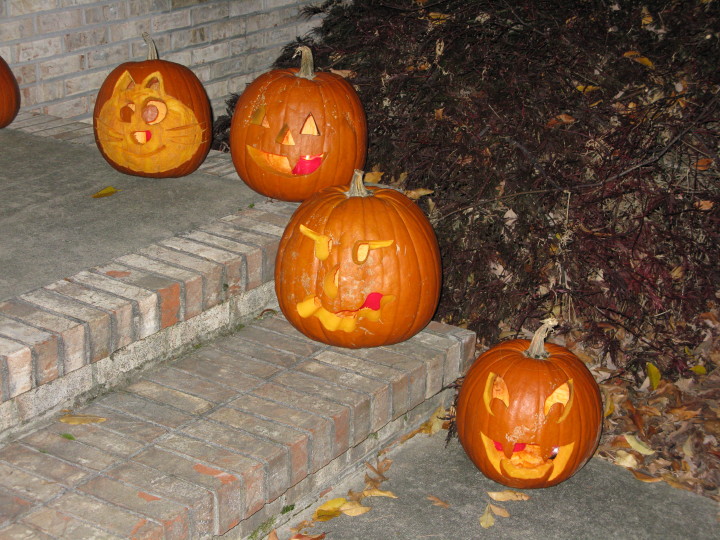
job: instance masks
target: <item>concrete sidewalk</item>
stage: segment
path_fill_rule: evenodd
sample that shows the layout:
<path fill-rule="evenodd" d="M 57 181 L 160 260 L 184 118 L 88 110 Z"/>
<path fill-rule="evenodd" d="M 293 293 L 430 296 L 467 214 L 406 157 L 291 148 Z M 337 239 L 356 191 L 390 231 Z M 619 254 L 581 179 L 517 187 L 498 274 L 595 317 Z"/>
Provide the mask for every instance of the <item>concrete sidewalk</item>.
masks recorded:
<path fill-rule="evenodd" d="M 360 540 L 393 539 L 401 540 L 434 539 L 446 540 L 488 538 L 515 540 L 543 539 L 564 540 L 608 540 L 712 540 L 720 538 L 719 508 L 716 502 L 698 495 L 671 487 L 664 483 L 645 484 L 636 480 L 629 471 L 598 458 L 591 459 L 586 466 L 567 481 L 551 488 L 521 491 L 530 497 L 527 501 L 495 502 L 487 495 L 487 491 L 501 491 L 509 489 L 485 478 L 467 457 L 458 441 L 453 439 L 445 448 L 445 430 L 433 436 L 418 435 L 381 457 L 394 460 L 380 489 L 392 491 L 398 499 L 380 497 L 364 498 L 363 504 L 372 508 L 368 513 L 355 517 L 341 516 L 306 529 L 305 534 L 319 534 L 325 531 L 327 540 Z M 345 480 L 320 500 L 277 531 L 280 540 L 287 540 L 293 534 L 289 529 L 304 520 L 310 519 L 319 504 L 334 497 L 345 497 L 349 489 L 362 491 L 365 469 Z M 489 502 L 508 510 L 509 518 L 495 516 L 494 526 L 484 529 L 478 522 Z M 428 496 L 435 496 L 450 506 L 444 507 L 434 505 Z"/>

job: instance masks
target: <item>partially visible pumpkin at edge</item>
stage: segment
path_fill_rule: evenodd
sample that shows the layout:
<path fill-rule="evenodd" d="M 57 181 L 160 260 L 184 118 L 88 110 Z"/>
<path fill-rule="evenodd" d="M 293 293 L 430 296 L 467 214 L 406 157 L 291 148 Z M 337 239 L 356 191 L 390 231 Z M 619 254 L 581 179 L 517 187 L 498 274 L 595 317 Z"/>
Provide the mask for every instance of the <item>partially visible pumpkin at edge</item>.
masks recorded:
<path fill-rule="evenodd" d="M 6 61 L 0 56 L 0 128 L 4 128 L 14 120 L 18 113 L 21 102 L 20 92 L 17 80 Z"/>

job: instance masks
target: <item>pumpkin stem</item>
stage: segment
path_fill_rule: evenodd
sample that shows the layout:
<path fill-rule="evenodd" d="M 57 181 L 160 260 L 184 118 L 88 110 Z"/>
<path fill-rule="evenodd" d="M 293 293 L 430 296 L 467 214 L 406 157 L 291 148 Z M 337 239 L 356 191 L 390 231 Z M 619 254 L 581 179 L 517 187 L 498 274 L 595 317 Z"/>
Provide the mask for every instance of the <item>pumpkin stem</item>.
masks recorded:
<path fill-rule="evenodd" d="M 363 182 L 364 172 L 361 170 L 355 169 L 350 183 L 350 187 L 347 193 L 347 197 L 363 197 L 372 196 L 372 192 L 365 187 Z"/>
<path fill-rule="evenodd" d="M 534 333 L 529 347 L 525 354 L 530 358 L 539 359 L 546 358 L 548 354 L 545 349 L 544 343 L 547 336 L 558 323 L 557 319 L 551 316 L 551 317 L 542 321 L 542 326 Z"/>
<path fill-rule="evenodd" d="M 315 77 L 314 68 L 314 61 L 311 49 L 306 46 L 301 46 L 296 49 L 294 57 L 300 54 L 301 56 L 301 64 L 297 76 L 311 80 Z"/>
<path fill-rule="evenodd" d="M 148 47 L 147 60 L 156 60 L 159 58 L 157 49 L 156 45 L 154 41 L 147 32 L 142 32 L 142 36 Z"/>

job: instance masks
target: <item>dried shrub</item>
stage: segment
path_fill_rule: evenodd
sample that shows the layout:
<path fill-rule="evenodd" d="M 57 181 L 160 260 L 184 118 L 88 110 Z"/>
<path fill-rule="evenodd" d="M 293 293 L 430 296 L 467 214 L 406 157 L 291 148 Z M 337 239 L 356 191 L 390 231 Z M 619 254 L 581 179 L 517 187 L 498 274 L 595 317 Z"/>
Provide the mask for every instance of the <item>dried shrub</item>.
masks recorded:
<path fill-rule="evenodd" d="M 569 343 L 581 345 L 611 368 L 640 376 L 648 360 L 674 376 L 716 354 L 720 196 L 718 169 L 720 76 L 717 67 L 720 15 L 718 2 L 676 0 L 609 3 L 597 0 L 573 2 L 531 0 L 523 2 L 488 1 L 365 0 L 356 2 L 329 1 L 307 12 L 323 14 L 323 24 L 300 42 L 312 46 L 318 68 L 343 72 L 358 90 L 369 119 L 369 167 L 385 172 L 383 182 L 405 189 L 428 188 L 434 192 L 419 201 L 436 228 L 443 256 L 444 286 L 437 319 L 474 329 L 485 345 L 535 326 L 537 320 L 552 311 L 563 320 L 561 332 Z M 295 65 L 292 54 L 299 43 L 289 44 L 276 66 Z"/>

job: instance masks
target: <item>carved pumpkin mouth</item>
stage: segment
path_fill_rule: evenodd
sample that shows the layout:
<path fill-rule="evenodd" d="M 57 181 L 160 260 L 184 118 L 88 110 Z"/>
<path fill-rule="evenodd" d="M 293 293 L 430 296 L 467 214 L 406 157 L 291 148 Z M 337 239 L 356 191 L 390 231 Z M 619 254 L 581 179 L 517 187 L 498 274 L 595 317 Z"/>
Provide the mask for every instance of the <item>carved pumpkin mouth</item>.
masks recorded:
<path fill-rule="evenodd" d="M 307 175 L 316 171 L 320 166 L 324 158 L 324 154 L 311 155 L 301 156 L 292 168 L 288 157 L 263 151 L 248 145 L 246 147 L 249 155 L 256 163 L 262 167 L 269 168 L 273 171 L 295 176 Z"/>
<path fill-rule="evenodd" d="M 503 444 L 481 433 L 482 442 L 489 461 L 498 473 L 506 477 L 528 480 L 552 481 L 556 477 L 564 470 L 572 454 L 574 443 L 553 447 L 552 455 L 546 458 L 541 455 L 541 447 L 535 444 L 523 443 L 514 443 L 510 457 L 507 457 Z"/>
<path fill-rule="evenodd" d="M 355 330 L 359 320 L 364 319 L 374 322 L 379 320 L 384 306 L 395 300 L 395 295 L 384 295 L 378 292 L 374 292 L 367 295 L 363 303 L 357 310 L 341 310 L 333 313 L 324 307 L 320 299 L 314 295 L 309 296 L 297 304 L 297 309 L 300 316 L 306 318 L 313 316 L 317 318 L 326 330 L 351 332 Z"/>

